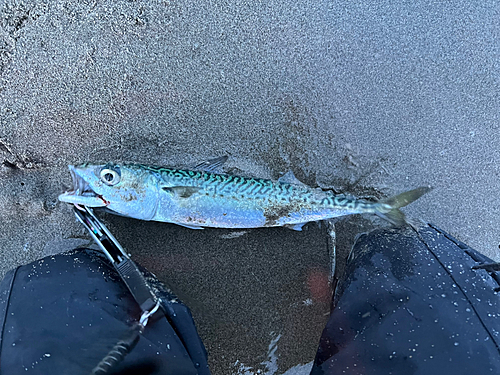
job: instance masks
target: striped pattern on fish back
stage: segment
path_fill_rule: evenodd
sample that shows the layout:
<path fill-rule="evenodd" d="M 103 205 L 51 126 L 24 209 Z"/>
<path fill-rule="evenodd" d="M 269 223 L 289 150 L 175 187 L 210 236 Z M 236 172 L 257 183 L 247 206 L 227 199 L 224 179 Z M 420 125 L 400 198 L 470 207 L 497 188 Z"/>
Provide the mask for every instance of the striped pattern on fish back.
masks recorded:
<path fill-rule="evenodd" d="M 207 193 L 216 197 L 227 197 L 243 199 L 257 199 L 281 201 L 285 202 L 291 199 L 300 199 L 309 202 L 313 196 L 312 189 L 308 188 L 284 183 L 274 182 L 270 180 L 264 179 L 212 173 L 208 172 L 156 167 L 140 165 L 141 168 L 146 168 L 159 177 L 168 186 L 185 186 L 200 187 Z"/>
<path fill-rule="evenodd" d="M 208 194 L 214 197 L 224 197 L 240 199 L 254 199 L 281 204 L 293 203 L 310 207 L 340 209 L 360 212 L 373 210 L 373 203 L 362 199 L 350 198 L 343 195 L 336 195 L 329 191 L 319 192 L 309 187 L 271 181 L 266 179 L 246 177 L 206 172 L 140 165 L 141 168 L 147 169 L 154 173 L 169 186 L 185 186 L 200 187 Z"/>

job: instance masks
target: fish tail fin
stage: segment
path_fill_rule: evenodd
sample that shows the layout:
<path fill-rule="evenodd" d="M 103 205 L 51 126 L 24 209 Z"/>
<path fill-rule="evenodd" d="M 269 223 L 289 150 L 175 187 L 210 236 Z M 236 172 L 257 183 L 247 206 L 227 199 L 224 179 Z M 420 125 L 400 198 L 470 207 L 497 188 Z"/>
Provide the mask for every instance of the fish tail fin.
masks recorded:
<path fill-rule="evenodd" d="M 407 223 L 406 217 L 400 209 L 401 208 L 415 201 L 428 192 L 432 190 L 432 188 L 428 186 L 423 186 L 400 194 L 395 196 L 380 200 L 377 204 L 376 213 L 378 216 L 390 222 L 395 225 L 403 225 Z"/>

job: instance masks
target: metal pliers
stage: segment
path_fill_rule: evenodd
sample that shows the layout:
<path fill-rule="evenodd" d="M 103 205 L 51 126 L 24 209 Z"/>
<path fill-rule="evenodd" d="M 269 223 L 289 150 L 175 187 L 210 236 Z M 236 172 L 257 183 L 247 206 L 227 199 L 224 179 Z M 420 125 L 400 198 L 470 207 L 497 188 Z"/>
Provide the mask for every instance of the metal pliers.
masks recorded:
<path fill-rule="evenodd" d="M 146 322 L 148 318 L 161 308 L 161 300 L 155 296 L 144 277 L 143 274 L 111 233 L 101 221 L 96 217 L 91 208 L 85 206 L 83 207 L 74 207 L 74 212 L 77 218 L 87 229 L 92 237 L 107 257 L 122 279 L 141 308 L 143 315 L 141 319 Z"/>

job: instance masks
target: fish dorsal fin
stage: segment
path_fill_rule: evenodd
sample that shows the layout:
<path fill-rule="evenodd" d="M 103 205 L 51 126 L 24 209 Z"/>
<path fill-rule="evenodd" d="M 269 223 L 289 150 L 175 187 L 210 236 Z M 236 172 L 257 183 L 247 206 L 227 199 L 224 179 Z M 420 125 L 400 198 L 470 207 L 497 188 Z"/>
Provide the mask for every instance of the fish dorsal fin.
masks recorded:
<path fill-rule="evenodd" d="M 179 197 L 180 198 L 188 198 L 202 189 L 198 187 L 188 186 L 174 186 L 172 187 L 162 187 L 161 189 L 166 192 L 173 194 Z"/>
<path fill-rule="evenodd" d="M 286 183 L 296 185 L 306 187 L 304 186 L 308 186 L 296 178 L 291 169 L 278 179 L 279 180 L 277 181 L 281 183 Z"/>
<path fill-rule="evenodd" d="M 216 158 L 208 160 L 200 163 L 193 168 L 195 170 L 210 172 L 215 173 L 220 172 L 220 170 L 225 163 L 228 159 L 227 155 Z"/>

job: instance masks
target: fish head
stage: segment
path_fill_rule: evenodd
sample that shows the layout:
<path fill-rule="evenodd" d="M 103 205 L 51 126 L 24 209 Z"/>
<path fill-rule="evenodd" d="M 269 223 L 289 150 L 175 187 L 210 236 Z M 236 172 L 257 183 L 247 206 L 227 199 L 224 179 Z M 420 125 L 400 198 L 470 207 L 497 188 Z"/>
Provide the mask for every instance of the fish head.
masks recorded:
<path fill-rule="evenodd" d="M 91 207 L 105 207 L 114 213 L 143 220 L 150 220 L 154 217 L 158 204 L 158 185 L 156 177 L 145 169 L 134 165 L 122 165 L 110 163 L 101 165 L 92 165 L 68 166 L 73 180 L 73 190 L 64 193 L 59 196 L 59 201 Z"/>

